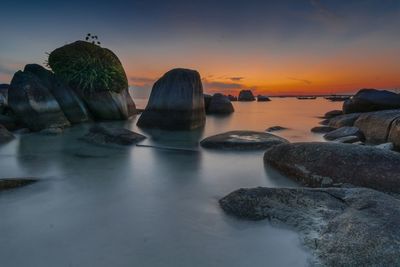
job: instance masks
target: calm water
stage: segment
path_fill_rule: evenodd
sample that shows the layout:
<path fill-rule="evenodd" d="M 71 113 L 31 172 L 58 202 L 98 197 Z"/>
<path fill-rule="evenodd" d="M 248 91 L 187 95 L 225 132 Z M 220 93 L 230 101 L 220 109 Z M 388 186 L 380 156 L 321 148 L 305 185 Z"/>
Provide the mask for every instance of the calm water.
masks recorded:
<path fill-rule="evenodd" d="M 198 150 L 193 152 L 181 152 L 142 147 L 119 148 L 94 146 L 77 140 L 90 125 L 83 125 L 67 129 L 62 136 L 25 135 L 10 143 L 0 147 L 0 177 L 13 177 L 32 176 L 41 178 L 41 182 L 20 189 L 0 193 L 0 266 L 305 266 L 308 255 L 301 247 L 296 234 L 290 230 L 271 227 L 267 221 L 255 222 L 241 221 L 224 214 L 218 206 L 217 200 L 232 191 L 241 187 L 267 186 L 271 187 L 296 186 L 293 182 L 264 167 L 262 159 L 263 152 L 223 152 L 204 150 L 198 147 L 198 141 L 203 137 L 225 131 L 245 129 L 262 131 L 271 126 L 279 125 L 291 128 L 278 134 L 292 141 L 321 140 L 321 136 L 312 134 L 308 131 L 321 120 L 317 117 L 329 110 L 339 108 L 342 103 L 332 103 L 323 99 L 303 100 L 274 98 L 271 102 L 234 103 L 236 113 L 227 117 L 207 117 L 207 124 L 204 130 L 188 133 L 172 133 L 159 131 L 143 132 L 135 126 L 136 119 L 126 123 L 110 123 L 110 125 L 121 125 L 149 136 L 142 144 L 180 147 Z M 146 101 L 136 100 L 138 107 L 144 107 Z"/>

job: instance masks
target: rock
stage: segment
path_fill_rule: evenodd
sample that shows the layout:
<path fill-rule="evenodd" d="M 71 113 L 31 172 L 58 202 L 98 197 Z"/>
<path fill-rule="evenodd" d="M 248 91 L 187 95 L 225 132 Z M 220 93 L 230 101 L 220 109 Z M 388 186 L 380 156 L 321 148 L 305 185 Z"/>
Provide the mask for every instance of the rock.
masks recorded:
<path fill-rule="evenodd" d="M 373 89 L 362 89 L 355 95 L 351 98 L 345 101 L 343 105 L 343 111 L 345 114 L 361 112 L 367 112 L 383 110 L 394 109 L 400 109 L 400 95 L 390 91 Z"/>
<path fill-rule="evenodd" d="M 333 111 L 326 112 L 324 116 L 324 118 L 328 119 L 338 116 L 343 115 L 343 111 L 341 110 L 331 110 Z"/>
<path fill-rule="evenodd" d="M 79 123 L 89 121 L 91 116 L 85 104 L 78 96 L 72 88 L 71 88 L 64 82 L 50 71 L 37 64 L 29 64 L 24 67 L 24 72 L 29 72 L 33 74 L 39 78 L 42 82 L 45 87 L 50 91 L 59 104 L 61 109 L 67 118 L 71 123 Z"/>
<path fill-rule="evenodd" d="M 39 77 L 30 72 L 17 71 L 12 79 L 10 86 L 8 99 L 9 105 L 15 114 L 17 119 L 23 126 L 28 128 L 33 131 L 39 131 L 46 128 L 59 127 L 63 128 L 71 125 L 70 124 L 58 103 L 46 85 L 46 81 L 42 81 Z"/>
<path fill-rule="evenodd" d="M 397 119 L 393 121 L 388 137 L 387 141 L 393 143 L 396 150 L 400 150 L 400 119 Z"/>
<path fill-rule="evenodd" d="M 376 148 L 387 150 L 394 150 L 394 144 L 390 142 L 388 143 L 384 143 L 379 145 L 373 146 Z"/>
<path fill-rule="evenodd" d="M 335 140 L 344 137 L 351 136 L 355 136 L 360 138 L 358 139 L 362 139 L 359 137 L 363 137 L 363 135 L 357 127 L 351 127 L 345 126 L 347 127 L 342 127 L 333 131 L 330 132 L 324 135 L 324 138 L 327 140 Z"/>
<path fill-rule="evenodd" d="M 48 135 L 58 135 L 62 134 L 64 130 L 62 129 L 64 128 L 46 128 L 48 129 L 44 129 L 40 131 L 41 134 Z"/>
<path fill-rule="evenodd" d="M 310 251 L 313 256 L 311 266 L 400 266 L 400 260 L 399 254 L 400 248 L 400 229 L 398 225 L 400 218 L 400 201 L 392 196 L 374 190 L 363 188 L 332 188 L 320 189 L 298 188 L 259 188 L 249 189 L 239 189 L 219 200 L 220 205 L 225 212 L 240 218 L 255 220 L 268 219 L 272 224 L 289 226 L 300 234 L 301 241 Z"/>
<path fill-rule="evenodd" d="M 121 63 L 117 56 L 110 50 L 85 41 L 77 41 L 59 48 L 50 53 L 48 61 L 49 65 L 56 75 L 68 83 L 68 84 L 86 104 L 94 118 L 100 120 L 121 120 L 126 119 L 135 114 L 135 105 L 128 91 L 128 81 L 125 72 Z"/>
<path fill-rule="evenodd" d="M 238 101 L 238 97 L 234 96 L 229 94 L 228 97 L 230 101 Z"/>
<path fill-rule="evenodd" d="M 15 138 L 13 134 L 7 130 L 4 126 L 0 124 L 0 145 L 3 144 L 7 143 L 14 139 Z"/>
<path fill-rule="evenodd" d="M 0 178 L 0 191 L 5 190 L 7 190 L 23 186 L 31 184 L 38 181 L 37 179 L 33 178 Z"/>
<path fill-rule="evenodd" d="M 280 126 L 273 126 L 266 129 L 267 132 L 273 132 L 278 131 L 287 130 L 288 128 Z"/>
<path fill-rule="evenodd" d="M 205 126 L 205 113 L 203 93 L 203 88 L 200 76 L 197 71 L 186 69 L 174 69 L 163 75 L 154 85 L 147 105 L 145 110 L 140 117 L 137 123 L 138 127 L 151 128 L 157 128 L 169 130 L 190 130 Z"/>
<path fill-rule="evenodd" d="M 232 104 L 228 97 L 223 95 L 219 93 L 217 93 L 213 95 L 206 111 L 207 114 L 229 114 L 234 112 L 234 109 Z"/>
<path fill-rule="evenodd" d="M 22 128 L 18 129 L 12 132 L 15 134 L 26 134 L 31 132 L 29 128 Z"/>
<path fill-rule="evenodd" d="M 321 126 L 317 127 L 313 127 L 311 130 L 311 132 L 316 133 L 328 133 L 333 131 L 337 129 L 336 128 L 327 126 Z"/>
<path fill-rule="evenodd" d="M 349 135 L 351 136 L 346 136 L 335 139 L 332 141 L 339 143 L 349 143 L 347 144 L 357 143 L 361 141 L 361 140 L 359 136 Z"/>
<path fill-rule="evenodd" d="M 275 145 L 289 142 L 285 139 L 268 133 L 263 132 L 247 131 L 231 131 L 204 138 L 200 143 L 201 147 L 216 149 L 244 150 L 252 150 L 267 149 Z"/>
<path fill-rule="evenodd" d="M 271 100 L 268 96 L 258 95 L 257 97 L 257 101 L 260 102 L 264 102 L 271 101 Z"/>
<path fill-rule="evenodd" d="M 364 146 L 348 144 L 316 142 L 310 143 L 303 143 L 283 144 L 272 147 L 265 152 L 264 157 L 264 162 L 270 165 L 283 173 L 305 185 L 313 187 L 329 186 L 341 184 L 352 184 L 356 186 L 362 186 L 384 191 L 395 192 L 400 193 L 400 154 L 395 152 L 379 149 L 369 146 Z"/>
<path fill-rule="evenodd" d="M 8 115 L 4 115 L 0 114 L 0 124 L 2 125 L 9 130 L 12 131 L 18 128 L 17 125 L 16 119 L 12 116 Z"/>
<path fill-rule="evenodd" d="M 255 101 L 255 98 L 251 90 L 241 90 L 239 94 L 238 101 Z"/>
<path fill-rule="evenodd" d="M 329 125 L 330 121 L 330 119 L 327 119 L 320 121 L 319 124 L 322 125 L 326 126 Z"/>
<path fill-rule="evenodd" d="M 400 117 L 400 110 L 386 110 L 384 111 L 374 112 L 362 114 L 356 121 L 354 125 L 362 131 L 365 136 L 367 143 L 373 144 L 377 144 L 384 143 L 388 142 L 388 137 L 394 121 Z"/>
<path fill-rule="evenodd" d="M 331 118 L 328 122 L 328 126 L 332 127 L 337 128 L 348 126 L 353 126 L 356 120 L 360 117 L 362 113 L 352 113 L 354 114 L 349 114 L 341 115 Z"/>
<path fill-rule="evenodd" d="M 212 95 L 206 94 L 204 94 L 204 102 L 205 110 L 207 111 L 212 98 Z"/>
<path fill-rule="evenodd" d="M 133 145 L 145 139 L 146 137 L 140 134 L 131 131 L 124 128 L 108 128 L 101 126 L 97 125 L 90 128 L 89 132 L 82 139 L 91 143 L 100 144 L 104 145 L 105 144 L 111 144 L 124 145 L 122 146 L 129 145 Z"/>
<path fill-rule="evenodd" d="M 4 109 L 8 106 L 8 93 L 9 85 L 7 84 L 0 84 L 0 114 L 3 114 Z"/>

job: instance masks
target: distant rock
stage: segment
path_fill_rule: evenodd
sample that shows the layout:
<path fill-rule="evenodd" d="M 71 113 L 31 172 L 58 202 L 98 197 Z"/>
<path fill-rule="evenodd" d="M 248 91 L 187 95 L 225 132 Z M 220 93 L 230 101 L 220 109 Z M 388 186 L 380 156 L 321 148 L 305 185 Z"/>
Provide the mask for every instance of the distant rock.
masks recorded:
<path fill-rule="evenodd" d="M 346 127 L 342 127 L 328 133 L 324 135 L 324 138 L 328 140 L 334 140 L 345 137 L 352 136 L 356 136 L 362 139 L 363 135 L 360 130 L 356 127 L 352 127 L 344 126 Z"/>
<path fill-rule="evenodd" d="M 89 132 L 82 139 L 86 141 L 92 143 L 104 145 L 107 144 L 128 145 L 132 145 L 137 143 L 145 139 L 146 137 L 140 134 L 131 131 L 124 128 L 107 128 L 103 126 L 97 125 L 90 128 Z"/>
<path fill-rule="evenodd" d="M 5 190 L 13 189 L 19 187 L 20 187 L 31 184 L 38 181 L 38 179 L 34 178 L 0 178 L 0 191 Z"/>
<path fill-rule="evenodd" d="M 280 126 L 273 126 L 266 129 L 267 132 L 273 132 L 278 131 L 287 130 L 288 128 Z"/>
<path fill-rule="evenodd" d="M 400 110 L 383 110 L 385 111 L 372 112 L 363 114 L 356 120 L 355 125 L 357 127 L 364 133 L 367 143 L 374 144 L 379 144 L 388 142 L 388 137 L 395 120 L 400 118 Z"/>
<path fill-rule="evenodd" d="M 116 55 L 110 50 L 85 41 L 77 41 L 58 48 L 50 53 L 48 60 L 49 65 L 56 75 L 66 81 L 71 88 L 73 88 L 80 98 L 84 101 L 94 118 L 98 120 L 124 120 L 135 114 L 136 107 L 128 91 L 128 82 L 126 74 L 120 61 Z M 58 91 L 61 96 L 64 92 L 61 86 Z M 72 98 L 67 101 L 71 103 Z"/>
<path fill-rule="evenodd" d="M 212 97 L 206 110 L 207 115 L 208 114 L 229 114 L 234 112 L 234 109 L 232 104 L 228 97 L 223 95 L 219 93 L 215 93 Z"/>
<path fill-rule="evenodd" d="M 212 98 L 212 95 L 206 94 L 204 94 L 204 102 L 205 110 L 207 111 Z"/>
<path fill-rule="evenodd" d="M 46 128 L 59 127 L 63 128 L 71 125 L 60 106 L 48 87 L 46 81 L 41 80 L 39 77 L 28 71 L 19 71 L 14 74 L 11 82 L 8 97 L 9 107 L 12 109 L 21 125 L 28 128 L 33 131 L 39 131 Z"/>
<path fill-rule="evenodd" d="M 333 111 L 326 112 L 324 116 L 324 118 L 328 119 L 338 116 L 343 115 L 343 111 L 341 110 L 331 110 Z"/>
<path fill-rule="evenodd" d="M 251 90 L 241 90 L 239 94 L 238 101 L 255 101 L 255 98 Z"/>
<path fill-rule="evenodd" d="M 267 149 L 275 145 L 289 142 L 285 139 L 275 135 L 263 132 L 247 131 L 231 131 L 205 138 L 199 143 L 202 147 L 214 149 L 244 150 L 252 150 Z"/>
<path fill-rule="evenodd" d="M 398 225 L 400 218 L 400 200 L 388 195 L 374 190 L 363 188 L 331 188 L 321 189 L 299 188 L 260 188 L 239 189 L 219 200 L 219 204 L 225 212 L 240 218 L 255 220 L 267 219 L 273 224 L 283 224 L 300 233 L 301 241 L 310 251 L 313 256 L 310 266 L 400 266 L 400 229 Z"/>
<path fill-rule="evenodd" d="M 150 128 L 156 128 L 170 130 L 190 130 L 205 126 L 205 112 L 203 92 L 203 88 L 200 75 L 197 71 L 186 69 L 173 69 L 165 74 L 153 86 L 149 101 L 145 110 L 140 117 L 137 124 L 139 127 Z"/>
<path fill-rule="evenodd" d="M 234 96 L 229 94 L 228 97 L 230 101 L 238 101 L 238 97 Z"/>
<path fill-rule="evenodd" d="M 13 134 L 7 130 L 4 126 L 0 124 L 0 145 L 3 144 L 7 143 L 14 139 L 15 138 Z"/>
<path fill-rule="evenodd" d="M 373 89 L 362 89 L 355 95 L 351 98 L 345 101 L 343 105 L 343 112 L 346 114 L 350 113 L 365 112 L 393 109 L 400 109 L 400 95 L 390 91 Z"/>
<path fill-rule="evenodd" d="M 257 97 L 257 101 L 260 102 L 264 102 L 271 101 L 271 99 L 267 96 L 262 95 L 258 95 Z"/>
<path fill-rule="evenodd" d="M 270 165 L 283 173 L 307 186 L 316 187 L 325 187 L 343 184 L 352 184 L 356 186 L 362 186 L 384 191 L 400 193 L 400 154 L 395 152 L 379 149 L 369 146 L 365 146 L 337 143 L 314 142 L 310 143 L 301 143 L 283 144 L 272 147 L 265 152 L 264 157 L 264 162 Z"/>
<path fill-rule="evenodd" d="M 328 133 L 333 131 L 337 129 L 336 128 L 327 126 L 320 126 L 316 127 L 313 127 L 311 130 L 311 132 L 316 133 Z"/>
<path fill-rule="evenodd" d="M 328 120 L 328 126 L 332 127 L 337 128 L 348 126 L 353 126 L 356 120 L 360 117 L 362 113 L 352 113 L 354 114 L 349 114 L 341 115 L 334 117 Z"/>

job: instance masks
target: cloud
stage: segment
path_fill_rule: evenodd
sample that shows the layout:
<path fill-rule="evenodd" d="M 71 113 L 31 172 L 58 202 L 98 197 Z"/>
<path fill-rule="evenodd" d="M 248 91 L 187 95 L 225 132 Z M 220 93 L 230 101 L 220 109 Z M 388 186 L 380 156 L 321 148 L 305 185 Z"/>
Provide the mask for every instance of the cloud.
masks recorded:
<path fill-rule="evenodd" d="M 287 77 L 288 79 L 296 81 L 303 83 L 307 85 L 311 85 L 313 83 L 309 80 L 302 79 L 291 77 Z"/>
<path fill-rule="evenodd" d="M 241 81 L 245 78 L 243 77 L 230 77 L 229 79 L 232 81 L 237 82 Z"/>
<path fill-rule="evenodd" d="M 203 85 L 206 90 L 214 91 L 223 90 L 230 90 L 239 89 L 243 88 L 243 85 L 238 83 L 227 82 L 213 81 L 209 81 L 205 79 L 203 79 Z"/>
<path fill-rule="evenodd" d="M 324 18 L 336 20 L 340 18 L 336 13 L 329 9 L 324 5 L 322 4 L 320 0 L 310 0 L 311 5 L 314 7 L 317 12 L 319 17 Z"/>
<path fill-rule="evenodd" d="M 2 64 L 1 62 L 0 65 L 0 74 L 12 75 L 13 74 L 17 71 L 16 70 L 14 67 Z"/>

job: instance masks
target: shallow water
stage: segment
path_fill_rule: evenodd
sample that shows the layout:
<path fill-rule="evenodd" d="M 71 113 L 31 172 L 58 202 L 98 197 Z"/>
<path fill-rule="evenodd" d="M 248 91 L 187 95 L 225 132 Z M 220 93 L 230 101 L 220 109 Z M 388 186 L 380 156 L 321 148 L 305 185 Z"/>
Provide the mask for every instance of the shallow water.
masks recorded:
<path fill-rule="evenodd" d="M 195 151 L 175 151 L 136 146 L 127 148 L 95 146 L 78 140 L 90 125 L 82 125 L 67 129 L 62 136 L 47 136 L 36 134 L 27 134 L 8 144 L 0 147 L 0 177 L 16 177 L 31 176 L 41 178 L 41 182 L 18 189 L 0 193 L 0 250 L 1 266 L 306 266 L 308 254 L 300 245 L 297 234 L 287 229 L 272 227 L 267 221 L 251 222 L 236 219 L 224 214 L 218 205 L 218 199 L 230 192 L 241 187 L 267 186 L 271 187 L 296 186 L 292 181 L 263 166 L 262 152 L 234 152 L 205 150 L 197 146 L 201 138 L 224 131 L 245 129 L 262 131 L 271 126 L 280 125 L 291 129 L 275 133 L 293 141 L 305 141 L 322 140 L 320 135 L 313 135 L 308 131 L 322 119 L 316 118 L 329 110 L 339 108 L 342 103 L 333 103 L 322 99 L 301 101 L 290 98 L 273 98 L 271 102 L 234 103 L 236 112 L 232 116 L 223 117 L 207 116 L 206 128 L 200 131 L 175 133 L 160 131 L 143 132 L 135 126 L 136 119 L 125 123 L 120 122 L 108 123 L 127 127 L 150 137 L 141 144 L 185 148 Z M 138 107 L 144 107 L 146 101 L 136 100 Z"/>

